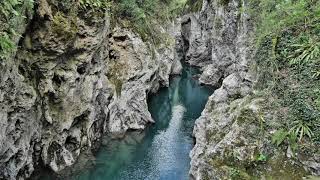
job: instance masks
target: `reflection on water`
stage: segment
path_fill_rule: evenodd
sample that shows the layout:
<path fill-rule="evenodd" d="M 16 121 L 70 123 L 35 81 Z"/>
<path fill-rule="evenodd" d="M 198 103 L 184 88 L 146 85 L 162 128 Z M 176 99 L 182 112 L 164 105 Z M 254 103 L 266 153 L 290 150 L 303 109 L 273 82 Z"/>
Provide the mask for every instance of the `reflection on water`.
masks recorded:
<path fill-rule="evenodd" d="M 213 92 L 210 88 L 198 85 L 197 81 L 192 78 L 196 74 L 196 69 L 189 67 L 185 67 L 182 76 L 172 78 L 170 82 L 170 87 L 161 89 L 160 92 L 149 98 L 149 110 L 156 123 L 148 128 L 143 132 L 130 132 L 123 140 L 112 140 L 105 138 L 95 160 L 93 162 L 94 165 L 68 179 L 81 180 L 122 180 L 148 179 L 153 180 L 157 179 L 170 180 L 175 180 L 188 179 L 188 174 L 190 160 L 189 155 L 193 145 L 192 132 L 195 119 L 200 116 L 209 95 Z"/>

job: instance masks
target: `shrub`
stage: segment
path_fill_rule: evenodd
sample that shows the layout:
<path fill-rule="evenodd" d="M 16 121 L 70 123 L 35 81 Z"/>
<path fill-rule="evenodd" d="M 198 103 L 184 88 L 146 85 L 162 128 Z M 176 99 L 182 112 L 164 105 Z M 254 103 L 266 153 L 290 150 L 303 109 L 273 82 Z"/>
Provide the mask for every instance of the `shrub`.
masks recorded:
<path fill-rule="evenodd" d="M 90 9 L 94 11 L 105 11 L 109 8 L 111 7 L 111 3 L 107 0 L 79 0 L 80 7 L 84 9 Z"/>
<path fill-rule="evenodd" d="M 7 58 L 15 51 L 16 47 L 15 40 L 19 35 L 16 31 L 15 22 L 16 18 L 26 18 L 20 13 L 25 10 L 30 10 L 33 8 L 33 4 L 34 4 L 33 0 L 2 0 L 0 3 L 0 24 L 2 25 L 0 28 L 0 59 L 2 60 Z M 26 7 L 24 8 L 21 7 Z"/>
<path fill-rule="evenodd" d="M 198 10 L 202 3 L 202 0 L 115 0 L 111 2 L 111 11 L 113 18 L 113 24 L 117 24 L 121 26 L 127 27 L 131 29 L 140 35 L 144 41 L 150 41 L 152 44 L 157 45 L 168 41 L 168 36 L 160 30 L 159 23 L 164 25 L 178 16 L 189 11 Z"/>
<path fill-rule="evenodd" d="M 257 62 L 259 69 L 259 81 L 255 87 L 263 91 L 270 93 L 265 96 L 272 96 L 282 109 L 287 109 L 287 114 L 277 113 L 286 130 L 280 130 L 274 134 L 272 139 L 273 143 L 280 145 L 286 138 L 292 148 L 296 142 L 303 143 L 302 139 L 308 139 L 318 143 L 320 139 L 319 127 L 320 117 L 319 99 L 320 85 L 319 77 L 320 73 L 320 39 L 319 41 L 320 29 L 319 23 L 320 15 L 320 1 L 294 0 L 278 1 L 268 0 L 254 0 L 251 5 L 257 7 L 251 12 L 257 23 L 256 40 L 259 47 L 257 55 Z"/>
<path fill-rule="evenodd" d="M 10 55 L 13 51 L 15 49 L 15 45 L 13 41 L 12 41 L 7 33 L 3 32 L 4 33 L 0 33 L 0 50 L 1 50 L 0 54 L 0 58 L 3 59 L 4 59 Z"/>

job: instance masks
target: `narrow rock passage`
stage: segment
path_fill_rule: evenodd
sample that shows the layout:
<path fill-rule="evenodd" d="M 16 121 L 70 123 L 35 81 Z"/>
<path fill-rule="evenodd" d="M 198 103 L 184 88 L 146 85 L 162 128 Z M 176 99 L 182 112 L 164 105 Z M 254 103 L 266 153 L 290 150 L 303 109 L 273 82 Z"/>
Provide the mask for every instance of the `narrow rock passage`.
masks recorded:
<path fill-rule="evenodd" d="M 213 90 L 211 88 L 199 85 L 197 81 L 193 76 L 198 73 L 197 69 L 185 66 L 181 76 L 172 77 L 169 88 L 163 88 L 156 94 L 149 98 L 149 109 L 156 123 L 148 128 L 143 132 L 129 132 L 127 136 L 121 140 L 116 140 L 104 139 L 103 144 L 92 163 L 94 165 L 69 179 L 78 180 L 88 180 L 139 179 L 163 179 L 167 180 L 188 179 L 189 176 L 190 162 L 189 154 L 193 145 L 192 133 L 194 122 L 200 115 L 207 101 L 208 96 L 212 94 Z"/>

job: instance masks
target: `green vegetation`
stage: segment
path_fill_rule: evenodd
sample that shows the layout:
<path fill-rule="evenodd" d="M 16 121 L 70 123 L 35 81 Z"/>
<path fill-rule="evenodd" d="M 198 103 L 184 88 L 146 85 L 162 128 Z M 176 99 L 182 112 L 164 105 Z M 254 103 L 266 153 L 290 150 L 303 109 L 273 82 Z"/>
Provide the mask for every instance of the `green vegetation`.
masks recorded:
<path fill-rule="evenodd" d="M 287 131 L 283 129 L 280 129 L 272 135 L 272 143 L 278 146 L 286 142 L 289 146 L 290 145 L 291 150 L 294 152 L 298 149 L 297 138 L 297 134 L 294 133 L 296 132 L 291 131 Z"/>
<path fill-rule="evenodd" d="M 10 35 L 7 35 L 9 34 L 5 32 L 1 32 L 0 37 L 0 46 L 1 50 L 0 55 L 0 59 L 4 59 L 5 58 L 15 49 L 15 45 L 13 41 L 11 40 Z"/>
<path fill-rule="evenodd" d="M 259 23 L 257 33 L 258 37 L 263 38 L 269 35 L 278 36 L 282 32 L 294 28 L 301 30 L 306 30 L 313 26 L 320 26 L 316 24 L 319 19 L 320 8 L 319 4 L 320 2 L 316 0 L 285 0 L 287 1 L 279 0 L 252 0 L 252 7 L 251 7 L 253 15 L 252 17 L 255 17 L 255 21 Z"/>
<path fill-rule="evenodd" d="M 174 17 L 181 13 L 186 2 L 186 0 L 165 0 L 167 1 L 159 0 L 147 0 L 143 1 L 139 0 L 121 0 L 117 1 L 112 1 L 111 10 L 112 15 L 113 19 L 113 24 L 115 24 L 132 29 L 141 36 L 143 40 L 147 41 L 151 41 L 155 45 L 159 44 L 164 41 L 167 37 L 165 33 L 161 31 L 159 24 L 165 24 Z"/>
<path fill-rule="evenodd" d="M 105 0 L 79 0 L 80 7 L 84 9 L 91 9 L 95 11 L 104 11 L 108 9 L 109 7 L 110 9 L 111 3 L 109 1 Z"/>
<path fill-rule="evenodd" d="M 111 0 L 108 5 L 109 5 L 112 16 L 112 25 L 118 25 L 122 27 L 126 27 L 131 29 L 140 35 L 144 41 L 149 41 L 153 43 L 151 44 L 157 45 L 161 43 L 171 42 L 168 35 L 163 31 L 162 32 L 159 24 L 164 25 L 174 18 L 184 13 L 193 11 L 197 11 L 201 8 L 202 0 Z"/>
<path fill-rule="evenodd" d="M 33 7 L 33 0 L 25 0 L 27 1 L 19 0 L 4 0 L 0 2 L 0 22 L 2 26 L 0 28 L 0 59 L 6 59 L 16 49 L 16 46 L 14 40 L 15 37 L 19 36 L 19 35 L 16 28 L 17 24 L 17 22 L 16 18 L 27 18 L 23 16 L 22 12 L 26 10 L 31 10 Z"/>
<path fill-rule="evenodd" d="M 75 37 L 78 30 L 76 19 L 76 16 L 74 15 L 64 15 L 62 12 L 58 11 L 53 17 L 53 23 L 52 27 L 53 31 L 54 32 L 60 37 L 64 37 L 67 42 L 67 40 L 71 40 Z"/>
<path fill-rule="evenodd" d="M 195 12 L 199 12 L 200 11 L 202 6 L 203 0 L 187 0 L 185 4 L 184 3 L 183 13 Z"/>
<path fill-rule="evenodd" d="M 240 169 L 232 167 L 226 167 L 226 170 L 227 168 L 229 172 L 228 172 L 231 178 L 231 180 L 247 180 L 254 179 L 248 175 L 244 170 L 240 170 Z"/>
<path fill-rule="evenodd" d="M 187 12 L 197 11 L 201 8 L 202 0 L 77 0 L 77 6 L 72 6 L 73 9 L 86 10 L 90 10 L 97 14 L 102 15 L 105 11 L 109 11 L 112 16 L 112 24 L 130 28 L 141 36 L 144 41 L 148 41 L 155 45 L 171 43 L 173 42 L 166 33 L 161 30 L 160 24 L 165 24 L 177 16 Z M 0 3 L 0 22 L 6 26 L 0 28 L 0 58 L 3 59 L 11 54 L 16 49 L 15 38 L 19 35 L 16 31 L 17 25 L 12 21 L 17 17 L 25 18 L 22 13 L 27 9 L 31 10 L 34 4 L 33 0 L 5 0 Z M 67 14 L 59 11 L 53 16 L 53 31 L 62 37 L 74 37 L 77 31 L 76 19 L 71 18 L 76 16 L 74 15 Z"/>
<path fill-rule="evenodd" d="M 272 137 L 272 142 L 278 146 L 286 142 L 290 145 L 292 149 L 296 149 L 297 144 L 301 146 L 306 142 L 316 143 L 320 143 L 320 78 L 320 6 L 320 1 L 312 0 L 288 0 L 284 1 L 280 0 L 255 0 L 251 2 L 253 11 L 251 12 L 257 24 L 256 39 L 259 48 L 256 57 L 258 68 L 259 80 L 255 88 L 265 93 L 264 95 L 271 103 L 269 108 L 278 112 L 277 117 L 282 126 Z"/>

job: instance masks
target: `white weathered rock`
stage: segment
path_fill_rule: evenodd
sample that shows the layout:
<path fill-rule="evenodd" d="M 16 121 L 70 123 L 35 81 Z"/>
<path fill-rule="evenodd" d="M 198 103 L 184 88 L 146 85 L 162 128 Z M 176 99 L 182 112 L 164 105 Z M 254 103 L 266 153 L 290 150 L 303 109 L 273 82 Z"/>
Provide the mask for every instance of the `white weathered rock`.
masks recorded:
<path fill-rule="evenodd" d="M 112 72 L 117 67 L 116 73 L 110 75 L 111 85 L 112 83 L 112 79 L 117 78 L 121 84 L 121 92 L 116 92 L 117 95 L 113 97 L 109 106 L 108 106 L 110 118 L 109 125 L 109 132 L 115 135 L 122 135 L 129 129 L 140 130 L 144 129 L 147 124 L 154 122 L 148 110 L 147 101 L 147 96 L 149 92 L 156 92 L 160 86 L 169 86 L 169 75 L 171 74 L 174 61 L 174 51 L 173 47 L 164 48 L 164 47 L 159 48 L 153 53 L 150 45 L 142 41 L 140 37 L 128 30 L 119 28 L 115 28 L 110 41 L 110 51 L 116 55 L 111 58 L 109 64 L 110 64 L 109 68 Z"/>
<path fill-rule="evenodd" d="M 205 65 L 204 70 L 199 79 L 200 83 L 207 84 L 209 84 L 215 87 L 219 87 L 220 86 L 219 82 L 221 79 L 223 75 L 223 73 L 220 69 L 216 68 L 214 64 L 210 64 L 206 66 Z"/>
<path fill-rule="evenodd" d="M 206 106 L 199 119 L 197 119 L 193 133 L 196 139 L 195 146 L 190 154 L 191 158 L 191 165 L 190 174 L 193 179 L 219 179 L 223 177 L 223 172 L 220 168 L 209 163 L 210 159 L 216 160 L 227 155 L 227 150 L 239 154 L 237 157 L 241 162 L 251 158 L 255 147 L 249 144 L 252 139 L 248 138 L 248 134 L 253 135 L 254 131 L 249 131 L 244 127 L 238 124 L 235 118 L 241 114 L 238 106 L 245 105 L 245 99 L 241 98 L 247 95 L 251 92 L 251 88 L 254 78 L 249 80 L 247 77 L 252 77 L 251 72 L 247 69 L 252 61 L 251 45 L 250 47 L 252 30 L 246 12 L 240 11 L 240 6 L 245 6 L 246 1 L 229 1 L 227 5 L 222 5 L 220 1 L 215 0 L 211 1 L 203 1 L 202 11 L 198 14 L 185 16 L 185 24 L 182 25 L 187 32 L 184 33 L 189 47 L 186 59 L 190 64 L 203 67 L 203 72 L 199 79 L 201 83 L 219 87 L 209 99 Z M 232 111 L 230 106 L 236 106 L 235 110 Z M 244 145 L 237 145 L 241 141 Z M 241 100 L 232 101 L 239 98 Z"/>

